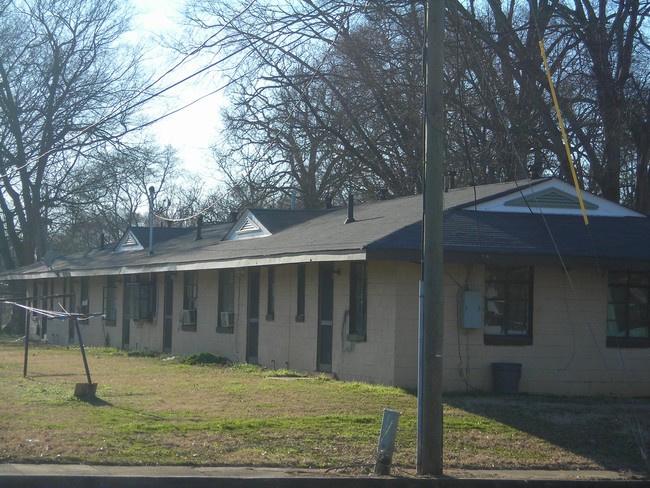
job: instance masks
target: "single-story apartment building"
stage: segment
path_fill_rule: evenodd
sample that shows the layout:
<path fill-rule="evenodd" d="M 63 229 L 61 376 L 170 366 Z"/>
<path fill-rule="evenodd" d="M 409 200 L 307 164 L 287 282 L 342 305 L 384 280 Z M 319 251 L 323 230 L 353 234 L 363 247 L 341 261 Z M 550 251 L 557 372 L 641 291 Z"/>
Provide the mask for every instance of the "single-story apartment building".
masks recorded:
<path fill-rule="evenodd" d="M 157 351 L 178 355 L 207 352 L 268 367 L 334 373 L 341 379 L 410 387 L 417 386 L 419 298 L 421 259 L 422 195 L 376 201 L 350 207 L 313 210 L 249 209 L 234 222 L 187 228 L 129 228 L 118 243 L 1 273 L 0 280 L 26 280 L 34 308 L 102 314 L 81 323 L 84 344 Z M 538 394 L 650 396 L 650 219 L 642 214 L 583 191 L 587 226 L 573 186 L 554 178 L 547 178 L 447 190 L 444 195 L 444 324 L 443 387 L 445 391 L 491 390 L 494 364 L 521 364 L 519 391 Z M 68 344 L 76 341 L 72 322 L 29 313 L 33 333 L 54 344 Z"/>

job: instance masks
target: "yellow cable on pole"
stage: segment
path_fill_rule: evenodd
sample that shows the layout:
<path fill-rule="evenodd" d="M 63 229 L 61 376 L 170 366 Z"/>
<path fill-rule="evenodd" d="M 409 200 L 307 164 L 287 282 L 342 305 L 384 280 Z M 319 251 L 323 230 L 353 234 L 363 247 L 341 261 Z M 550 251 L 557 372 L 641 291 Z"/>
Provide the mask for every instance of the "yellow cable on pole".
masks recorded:
<path fill-rule="evenodd" d="M 550 71 L 542 41 L 540 39 L 539 45 L 547 76 L 553 101 L 555 107 L 560 128 L 573 179 L 574 184 L 582 213 L 585 225 L 589 224 L 588 219 L 577 177 L 574 167 L 570 149 L 559 105 L 552 80 Z"/>

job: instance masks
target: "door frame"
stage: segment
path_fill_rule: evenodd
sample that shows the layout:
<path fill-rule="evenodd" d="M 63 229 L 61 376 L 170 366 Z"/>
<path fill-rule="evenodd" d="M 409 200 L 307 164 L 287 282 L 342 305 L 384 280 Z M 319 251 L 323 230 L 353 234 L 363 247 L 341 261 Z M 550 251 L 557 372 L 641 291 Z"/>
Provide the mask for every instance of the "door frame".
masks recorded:
<path fill-rule="evenodd" d="M 173 324 L 173 288 L 174 290 L 173 276 L 172 272 L 165 272 L 164 275 L 163 300 L 163 352 L 171 354 L 172 350 Z"/>
<path fill-rule="evenodd" d="M 130 282 L 130 276 L 124 276 L 123 283 L 123 293 L 122 320 L 121 349 L 130 349 L 130 330 L 131 310 L 130 291 L 128 285 Z"/>
<path fill-rule="evenodd" d="M 319 264 L 318 281 L 318 313 L 317 336 L 317 370 L 323 372 L 332 372 L 333 335 L 334 283 L 333 275 L 334 271 L 334 264 L 330 262 L 323 262 Z"/>
<path fill-rule="evenodd" d="M 259 321 L 260 299 L 260 268 L 256 267 L 252 267 L 248 269 L 247 289 L 247 323 L 246 346 L 246 362 L 250 364 L 258 364 L 259 348 Z"/>

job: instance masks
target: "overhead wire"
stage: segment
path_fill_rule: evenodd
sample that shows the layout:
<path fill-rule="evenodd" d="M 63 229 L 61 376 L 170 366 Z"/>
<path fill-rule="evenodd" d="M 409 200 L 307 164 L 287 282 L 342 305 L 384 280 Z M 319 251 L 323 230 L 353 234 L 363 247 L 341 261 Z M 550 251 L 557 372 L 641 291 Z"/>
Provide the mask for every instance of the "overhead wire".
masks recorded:
<path fill-rule="evenodd" d="M 22 165 L 11 169 L 11 172 L 0 174 L 0 178 L 8 178 L 38 160 L 62 149 L 66 144 L 79 138 L 108 120 L 121 116 L 179 86 L 222 63 L 234 55 L 234 53 L 214 61 L 179 80 L 149 95 L 142 99 L 132 103 L 137 96 L 144 94 L 150 89 L 154 87 L 166 77 L 177 70 L 190 58 L 200 53 L 201 49 L 207 45 L 208 41 L 212 40 L 226 28 L 250 9 L 256 0 L 251 0 L 244 8 L 232 17 L 219 29 L 199 45 L 188 53 L 179 61 L 154 80 L 138 90 L 134 96 L 122 104 L 117 106 L 105 116 L 101 117 L 95 122 L 86 126 L 75 134 L 63 140 L 60 145 L 31 158 Z M 226 87 L 220 87 L 175 110 L 167 113 L 151 121 L 126 129 L 125 133 L 131 132 L 149 126 L 190 106 L 205 98 L 222 90 Z"/>
<path fill-rule="evenodd" d="M 52 148 L 37 156 L 31 158 L 22 165 L 12 168 L 10 172 L 0 174 L 0 178 L 9 178 L 27 167 L 34 162 L 57 151 L 64 149 L 66 144 L 77 139 L 108 120 L 123 115 L 204 73 L 233 57 L 237 53 L 231 53 L 208 64 L 177 81 L 164 87 L 140 100 L 132 103 L 134 98 L 145 93 L 159 83 L 165 78 L 179 69 L 187 60 L 196 55 L 224 30 L 249 10 L 254 4 L 256 0 L 251 0 L 243 9 L 239 11 L 199 45 L 193 49 L 180 60 L 157 78 L 138 90 L 133 98 L 121 105 L 116 106 L 113 110 L 93 123 L 80 130 L 75 134 L 63 140 L 59 146 Z M 141 124 L 125 129 L 125 133 L 142 129 L 152 125 L 193 105 L 204 99 L 226 89 L 230 85 L 227 83 L 199 97 L 182 106 Z M 201 210 L 195 214 L 183 219 L 172 219 L 158 215 L 155 216 L 163 221 L 174 222 L 182 222 L 194 219 L 199 215 L 204 214 L 218 204 L 219 200 Z"/>
<path fill-rule="evenodd" d="M 535 27 L 539 41 L 539 45 L 547 76 L 550 87 L 551 94 L 556 110 L 563 137 L 563 139 L 576 189 L 583 214 L 585 224 L 596 261 L 597 269 L 601 269 L 598 255 L 591 229 L 588 223 L 587 214 L 582 199 L 580 195 L 580 191 L 568 143 L 568 139 L 564 130 L 564 125 L 554 88 L 543 45 L 543 37 L 540 31 L 535 10 L 532 14 Z M 641 456 L 649 472 L 650 472 L 650 458 L 637 408 L 633 402 L 632 407 L 632 411 L 635 427 L 630 429 L 640 451 Z M 603 352 L 592 325 L 583 309 L 582 311 L 583 315 L 594 344 L 598 352 L 602 364 L 605 371 L 610 372 Z M 618 356 L 621 367 L 626 376 L 628 376 L 628 371 L 621 347 L 619 345 L 618 350 Z M 574 287 L 572 281 L 568 280 L 574 295 L 577 296 L 577 292 Z M 616 395 L 619 402 L 625 407 L 623 400 L 620 395 Z M 568 270 L 565 269 L 565 273 L 568 278 Z M 613 378 L 610 373 L 610 379 L 613 380 Z"/>
<path fill-rule="evenodd" d="M 561 267 L 574 297 L 578 298 L 578 293 L 568 268 L 560 251 L 553 233 L 549 225 L 542 208 L 538 205 L 538 212 L 541 217 L 556 254 L 559 260 Z M 636 429 L 631 429 L 641 452 L 642 458 L 650 471 L 650 464 L 648 458 L 648 450 L 646 446 L 638 413 L 635 405 L 632 405 Z M 507 138 L 513 146 L 515 158 L 525 175 L 529 173 L 515 148 L 509 128 L 498 104 L 492 86 L 488 84 L 488 90 L 492 97 Z M 584 309 L 581 309 L 582 315 L 603 366 L 612 381 L 611 371 L 607 366 L 606 360 L 593 326 Z M 598 269 L 600 269 L 599 258 L 591 230 L 591 226 L 586 225 L 587 230 Z M 529 202 L 529 198 L 515 179 L 516 185 L 531 214 L 534 214 Z M 619 356 L 623 372 L 627 375 L 627 370 L 622 353 L 619 347 Z M 531 11 L 540 41 L 542 37 L 539 31 L 535 11 Z M 473 43 L 473 39 L 468 34 L 466 29 L 463 25 L 468 42 Z M 525 187 L 533 194 L 531 179 Z M 477 64 L 480 70 L 484 70 L 480 60 Z M 480 51 L 473 48 L 471 52 L 475 54 Z M 576 324 L 570 320 L 573 330 Z M 575 330 L 573 336 L 575 342 Z M 483 72 L 484 78 L 487 73 Z M 622 399 L 618 396 L 622 404 Z"/>
<path fill-rule="evenodd" d="M 280 139 L 280 135 L 293 116 L 293 112 L 298 109 L 299 102 L 306 96 L 307 92 L 318 76 L 334 47 L 351 15 L 351 10 L 346 11 L 345 8 L 332 40 L 325 51 L 321 56 L 319 62 L 312 68 L 312 72 L 303 88 L 298 93 L 298 95 L 290 105 L 287 115 L 283 118 L 279 129 L 275 131 L 276 135 L 269 141 L 264 144 L 257 147 L 255 152 L 252 157 L 253 160 L 259 160 L 261 154 L 266 152 L 271 148 L 274 143 Z M 204 209 L 198 211 L 190 216 L 178 219 L 172 219 L 157 215 L 155 216 L 164 221 L 177 223 L 189 221 L 203 214 L 220 202 L 218 201 Z M 248 46 L 257 52 L 259 56 L 264 57 L 255 44 L 251 41 Z M 308 2 L 314 9 L 319 10 L 317 6 L 311 2 Z M 365 1 L 364 8 L 367 8 L 369 0 Z M 280 46 L 273 46 L 277 49 Z M 256 40 L 261 40 L 261 37 Z"/>

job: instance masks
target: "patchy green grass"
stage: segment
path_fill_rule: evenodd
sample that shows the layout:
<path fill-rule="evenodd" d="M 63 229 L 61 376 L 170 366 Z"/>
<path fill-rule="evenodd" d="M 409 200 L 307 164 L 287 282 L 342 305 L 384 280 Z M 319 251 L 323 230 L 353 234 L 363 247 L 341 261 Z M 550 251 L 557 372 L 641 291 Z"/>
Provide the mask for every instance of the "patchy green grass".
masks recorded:
<path fill-rule="evenodd" d="M 156 354 L 134 355 L 108 348 L 86 348 L 93 381 L 98 383 L 97 398 L 86 402 L 73 396 L 75 383 L 87 381 L 78 347 L 31 346 L 28 377 L 23 378 L 23 347 L 19 342 L 0 342 L 0 462 L 153 465 L 158 464 L 289 466 L 301 467 L 372 466 L 384 407 L 401 412 L 394 464 L 407 468 L 414 467 L 416 452 L 416 397 L 410 392 L 394 387 L 335 381 L 326 375 L 312 376 L 289 370 L 268 370 L 248 364 L 223 365 L 204 354 L 195 356 L 197 367 Z M 650 400 L 572 399 L 521 395 L 506 396 L 469 394 L 444 396 L 444 469 L 461 468 L 613 469 L 644 470 L 644 465 L 636 439 L 643 438 L 647 446 L 650 429 Z"/>

